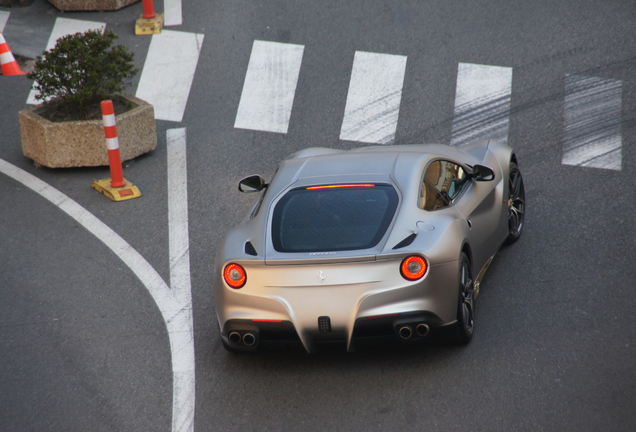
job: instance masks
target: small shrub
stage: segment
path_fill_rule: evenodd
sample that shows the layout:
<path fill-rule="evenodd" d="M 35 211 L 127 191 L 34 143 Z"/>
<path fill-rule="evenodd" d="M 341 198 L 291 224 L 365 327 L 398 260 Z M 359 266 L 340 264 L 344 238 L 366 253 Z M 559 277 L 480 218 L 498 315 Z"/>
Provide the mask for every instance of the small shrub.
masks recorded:
<path fill-rule="evenodd" d="M 34 70 L 26 76 L 36 81 L 35 89 L 39 92 L 36 100 L 47 100 L 52 97 L 51 108 L 67 119 L 91 119 L 91 113 L 102 100 L 111 99 L 115 93 L 122 92 L 139 70 L 134 68 L 134 55 L 123 45 L 112 47 L 113 40 L 119 38 L 111 29 L 103 33 L 92 30 L 84 33 L 78 33 L 60 38 L 54 48 L 45 52 L 37 58 Z"/>

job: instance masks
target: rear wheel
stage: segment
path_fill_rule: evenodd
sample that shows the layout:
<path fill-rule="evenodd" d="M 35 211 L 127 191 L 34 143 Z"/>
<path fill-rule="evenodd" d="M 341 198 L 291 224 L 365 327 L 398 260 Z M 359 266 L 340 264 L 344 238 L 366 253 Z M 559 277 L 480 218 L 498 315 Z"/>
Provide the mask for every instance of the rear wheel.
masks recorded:
<path fill-rule="evenodd" d="M 507 243 L 512 243 L 518 240 L 524 228 L 525 208 L 525 190 L 523 180 L 520 172 L 516 163 L 512 162 L 510 164 L 509 177 L 508 184 L 509 182 L 508 219 L 509 234 L 507 238 Z"/>
<path fill-rule="evenodd" d="M 470 263 L 466 254 L 462 253 L 460 257 L 459 293 L 457 316 L 457 322 L 454 327 L 454 334 L 456 343 L 460 345 L 468 344 L 472 338 L 474 330 L 474 283 L 470 266 Z"/>

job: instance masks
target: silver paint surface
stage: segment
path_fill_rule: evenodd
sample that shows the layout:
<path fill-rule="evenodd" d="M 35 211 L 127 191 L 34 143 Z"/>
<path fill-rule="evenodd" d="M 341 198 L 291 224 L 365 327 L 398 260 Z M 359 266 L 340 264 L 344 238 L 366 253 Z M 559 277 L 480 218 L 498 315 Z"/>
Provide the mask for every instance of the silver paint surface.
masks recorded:
<path fill-rule="evenodd" d="M 214 279 L 214 292 L 217 315 L 221 330 L 229 319 L 283 320 L 292 322 L 307 350 L 312 351 L 314 337 L 318 334 L 317 320 L 318 316 L 330 316 L 333 332 L 345 335 L 349 347 L 355 321 L 362 317 L 427 310 L 435 314 L 445 323 L 451 323 L 456 319 L 459 275 L 459 258 L 465 245 L 471 249 L 470 257 L 473 274 L 477 275 L 489 258 L 495 254 L 508 235 L 507 207 L 503 198 L 508 196 L 507 178 L 512 149 L 498 142 L 485 140 L 459 149 L 441 145 L 414 145 L 365 147 L 347 151 L 311 148 L 290 156 L 279 165 L 279 169 L 266 191 L 256 216 L 245 218 L 241 224 L 229 232 L 217 255 Z M 399 204 L 389 228 L 377 246 L 368 249 L 330 253 L 285 253 L 276 251 L 272 245 L 271 230 L 273 208 L 289 189 L 314 185 L 374 182 L 388 183 L 394 186 L 399 196 Z M 432 160 L 450 160 L 469 169 L 468 165 L 483 164 L 493 169 L 496 178 L 489 182 L 470 182 L 453 205 L 433 211 L 421 210 L 417 205 L 423 172 Z M 424 278 L 409 282 L 401 276 L 399 268 L 403 258 L 415 254 L 424 255 L 429 266 Z M 222 277 L 223 267 L 231 262 L 243 265 L 247 274 L 247 282 L 243 288 L 236 290 L 226 285 Z M 392 248 L 414 232 L 418 235 L 410 245 L 396 250 Z M 254 256 L 245 253 L 244 244 L 251 241 L 258 255 Z"/>

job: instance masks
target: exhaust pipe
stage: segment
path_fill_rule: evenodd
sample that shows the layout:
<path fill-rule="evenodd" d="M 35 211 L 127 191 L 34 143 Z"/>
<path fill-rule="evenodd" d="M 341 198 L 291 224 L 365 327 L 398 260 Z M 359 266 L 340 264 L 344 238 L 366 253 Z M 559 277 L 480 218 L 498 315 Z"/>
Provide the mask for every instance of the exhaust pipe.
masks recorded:
<path fill-rule="evenodd" d="M 229 340 L 232 344 L 237 345 L 241 343 L 241 335 L 237 332 L 231 332 L 228 337 Z"/>
<path fill-rule="evenodd" d="M 256 337 L 251 333 L 246 333 L 243 337 L 243 341 L 244 345 L 249 347 L 253 346 L 256 342 Z"/>
<path fill-rule="evenodd" d="M 428 325 L 425 323 L 419 323 L 416 328 L 416 332 L 418 336 L 423 337 L 427 335 L 429 333 L 430 329 L 429 325 Z"/>
<path fill-rule="evenodd" d="M 413 333 L 411 327 L 407 326 L 404 326 L 399 329 L 399 336 L 403 339 L 405 340 L 410 339 Z"/>

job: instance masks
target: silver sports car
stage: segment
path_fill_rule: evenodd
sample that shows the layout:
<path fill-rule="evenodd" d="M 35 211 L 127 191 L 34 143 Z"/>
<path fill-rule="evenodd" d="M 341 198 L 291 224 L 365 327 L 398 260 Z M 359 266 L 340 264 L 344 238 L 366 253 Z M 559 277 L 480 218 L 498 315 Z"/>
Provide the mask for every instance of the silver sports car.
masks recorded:
<path fill-rule="evenodd" d="M 351 351 L 365 343 L 386 340 L 409 344 L 421 341 L 440 329 L 456 343 L 465 344 L 471 340 L 474 330 L 474 302 L 486 269 L 502 244 L 517 241 L 524 227 L 525 191 L 516 156 L 508 146 L 489 140 L 458 148 L 441 145 L 408 145 L 367 147 L 346 151 L 323 148 L 308 148 L 283 160 L 269 185 L 261 176 L 253 175 L 239 181 L 240 192 L 262 192 L 259 199 L 241 224 L 230 231 L 217 254 L 214 278 L 214 297 L 223 346 L 232 351 L 253 351 L 271 344 L 301 344 L 310 353 L 326 343 L 339 342 Z"/>

